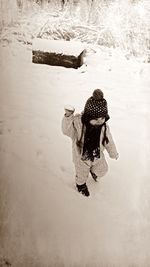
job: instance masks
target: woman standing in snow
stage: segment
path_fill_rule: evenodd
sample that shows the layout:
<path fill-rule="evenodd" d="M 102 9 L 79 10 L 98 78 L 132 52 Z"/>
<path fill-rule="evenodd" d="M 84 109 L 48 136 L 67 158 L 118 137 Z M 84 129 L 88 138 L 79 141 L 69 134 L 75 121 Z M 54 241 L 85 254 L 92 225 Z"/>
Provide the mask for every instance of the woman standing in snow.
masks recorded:
<path fill-rule="evenodd" d="M 99 178 L 105 175 L 108 170 L 108 166 L 104 154 L 104 149 L 106 149 L 110 157 L 110 158 L 117 159 L 118 155 L 111 133 L 107 122 L 109 118 L 107 106 L 107 103 L 103 96 L 103 92 L 99 89 L 95 89 L 91 97 L 86 102 L 84 110 L 82 114 L 74 114 L 75 109 L 72 107 L 66 107 L 64 116 L 62 122 L 62 130 L 63 134 L 68 136 L 72 139 L 72 143 L 73 161 L 75 165 L 76 177 L 76 186 L 79 192 L 86 196 L 90 195 L 86 182 L 90 173 L 92 177 L 95 181 Z"/>

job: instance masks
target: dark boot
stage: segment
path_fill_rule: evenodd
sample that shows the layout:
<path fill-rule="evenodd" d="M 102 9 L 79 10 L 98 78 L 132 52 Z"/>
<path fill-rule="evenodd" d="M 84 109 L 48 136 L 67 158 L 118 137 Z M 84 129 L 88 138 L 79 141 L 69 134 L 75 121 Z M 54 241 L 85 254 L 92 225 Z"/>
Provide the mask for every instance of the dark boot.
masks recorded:
<path fill-rule="evenodd" d="M 79 192 L 83 194 L 83 195 L 88 197 L 90 194 L 88 190 L 88 188 L 85 182 L 84 184 L 80 185 L 76 184 L 78 191 Z"/>
<path fill-rule="evenodd" d="M 97 175 L 91 171 L 90 170 L 91 175 L 95 182 L 97 182 Z"/>

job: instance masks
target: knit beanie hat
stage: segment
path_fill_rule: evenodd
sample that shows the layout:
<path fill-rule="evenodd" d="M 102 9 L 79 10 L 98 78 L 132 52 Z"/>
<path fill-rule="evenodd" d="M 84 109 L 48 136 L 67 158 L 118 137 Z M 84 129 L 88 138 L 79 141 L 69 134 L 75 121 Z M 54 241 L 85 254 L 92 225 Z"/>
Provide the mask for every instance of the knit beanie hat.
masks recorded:
<path fill-rule="evenodd" d="M 110 118 L 108 114 L 107 102 L 104 98 L 103 92 L 99 89 L 95 89 L 97 90 L 94 90 L 93 94 L 87 101 L 85 105 L 84 110 L 82 117 L 82 122 L 85 123 L 90 121 L 90 120 L 102 117 L 104 117 L 106 122 L 109 118 Z"/>

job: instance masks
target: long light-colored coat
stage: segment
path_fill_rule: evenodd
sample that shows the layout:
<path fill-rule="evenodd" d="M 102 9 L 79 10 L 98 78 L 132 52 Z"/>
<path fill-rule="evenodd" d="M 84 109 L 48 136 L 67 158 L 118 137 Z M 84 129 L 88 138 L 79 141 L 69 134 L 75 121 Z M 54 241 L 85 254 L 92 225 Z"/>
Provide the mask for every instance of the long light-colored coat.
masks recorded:
<path fill-rule="evenodd" d="M 81 184 L 85 183 L 88 177 L 90 171 L 94 172 L 98 177 L 101 177 L 107 173 L 108 167 L 104 154 L 104 150 L 106 149 L 111 159 L 116 159 L 118 154 L 116 147 L 111 134 L 110 129 L 107 123 L 106 124 L 106 135 L 108 138 L 109 142 L 103 146 L 102 142 L 104 134 L 104 126 L 102 127 L 100 139 L 100 159 L 95 159 L 93 163 L 89 160 L 83 161 L 82 158 L 82 151 L 77 144 L 77 141 L 81 140 L 82 130 L 81 114 L 77 114 L 75 115 L 73 114 L 68 117 L 64 116 L 62 120 L 62 131 L 64 135 L 66 135 L 72 139 L 72 147 L 73 161 L 75 165 L 76 175 L 76 183 Z M 83 145 L 84 141 L 84 133 L 83 131 L 83 136 L 81 142 Z"/>

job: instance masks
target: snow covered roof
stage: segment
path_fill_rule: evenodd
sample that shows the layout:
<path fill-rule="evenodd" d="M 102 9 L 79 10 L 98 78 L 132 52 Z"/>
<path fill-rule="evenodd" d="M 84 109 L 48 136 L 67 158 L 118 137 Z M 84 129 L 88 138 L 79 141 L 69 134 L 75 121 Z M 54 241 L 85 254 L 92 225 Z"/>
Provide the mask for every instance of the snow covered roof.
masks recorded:
<path fill-rule="evenodd" d="M 57 40 L 50 40 L 38 38 L 37 38 L 33 40 L 32 48 L 34 52 L 35 51 L 52 52 L 59 54 L 70 55 L 79 56 L 84 49 L 85 49 L 84 45 L 80 42 L 75 41 Z"/>

